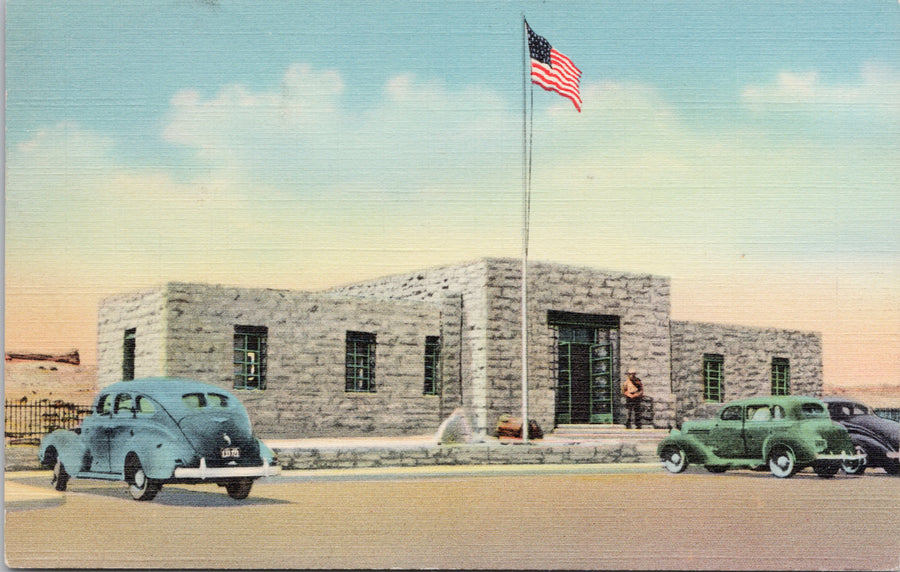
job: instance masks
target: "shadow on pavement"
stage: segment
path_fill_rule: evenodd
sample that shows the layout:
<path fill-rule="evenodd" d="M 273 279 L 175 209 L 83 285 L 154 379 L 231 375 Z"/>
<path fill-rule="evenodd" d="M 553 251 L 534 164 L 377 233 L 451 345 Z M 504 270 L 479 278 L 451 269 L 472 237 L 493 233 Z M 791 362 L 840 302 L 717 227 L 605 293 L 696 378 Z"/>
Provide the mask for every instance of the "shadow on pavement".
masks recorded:
<path fill-rule="evenodd" d="M 243 500 L 236 500 L 229 497 L 224 488 L 213 484 L 199 485 L 207 490 L 200 490 L 179 485 L 164 485 L 152 501 L 142 502 L 136 501 L 131 498 L 124 482 L 112 481 L 108 482 L 72 479 L 65 494 L 79 494 L 123 500 L 139 504 L 192 507 L 206 507 L 210 508 L 264 505 L 278 505 L 291 504 L 290 501 L 257 496 L 251 491 L 250 496 Z M 52 490 L 46 478 L 33 477 L 16 480 L 31 486 Z"/>
<path fill-rule="evenodd" d="M 750 479 L 771 479 L 774 481 L 789 481 L 810 479 L 819 480 L 854 480 L 869 477 L 882 477 L 891 476 L 886 473 L 879 473 L 875 472 L 871 474 L 867 472 L 863 475 L 850 475 L 840 472 L 832 477 L 826 478 L 819 477 L 813 470 L 808 468 L 798 472 L 788 478 L 780 479 L 772 474 L 767 468 L 763 470 L 739 469 L 734 469 L 719 473 L 715 473 L 709 472 L 702 467 L 697 467 L 692 465 L 685 470 L 683 474 L 706 475 L 718 478 L 733 478 L 740 477 Z M 679 475 L 670 475 L 677 478 Z"/>

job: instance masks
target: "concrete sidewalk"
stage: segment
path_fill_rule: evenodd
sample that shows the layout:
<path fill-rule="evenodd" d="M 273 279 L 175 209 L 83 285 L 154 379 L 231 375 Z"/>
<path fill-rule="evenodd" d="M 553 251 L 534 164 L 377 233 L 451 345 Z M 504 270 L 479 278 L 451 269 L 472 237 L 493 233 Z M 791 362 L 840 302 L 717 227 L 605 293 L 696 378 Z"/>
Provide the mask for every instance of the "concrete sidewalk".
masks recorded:
<path fill-rule="evenodd" d="M 594 446 L 612 443 L 656 444 L 669 433 L 669 429 L 625 429 L 623 426 L 573 426 L 565 431 L 553 431 L 537 439 L 533 438 L 527 443 L 531 446 L 557 447 L 562 445 L 575 446 Z M 386 437 L 372 437 L 272 439 L 263 439 L 271 449 L 316 449 L 320 450 L 351 449 L 396 449 L 401 450 L 441 446 L 440 437 L 436 434 L 429 435 Z M 488 436 L 468 443 L 453 443 L 449 446 L 498 446 L 524 443 L 519 438 L 500 438 Z"/>

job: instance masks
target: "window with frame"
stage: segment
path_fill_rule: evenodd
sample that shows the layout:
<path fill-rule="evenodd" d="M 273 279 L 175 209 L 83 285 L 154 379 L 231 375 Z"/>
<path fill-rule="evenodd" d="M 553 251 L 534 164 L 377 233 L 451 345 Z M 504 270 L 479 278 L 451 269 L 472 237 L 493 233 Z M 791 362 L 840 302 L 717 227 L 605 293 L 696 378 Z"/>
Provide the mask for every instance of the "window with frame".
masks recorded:
<path fill-rule="evenodd" d="M 423 394 L 427 395 L 436 395 L 440 393 L 440 369 L 441 341 L 439 336 L 426 336 L 425 345 L 424 380 Z"/>
<path fill-rule="evenodd" d="M 790 395 L 790 367 L 789 360 L 785 358 L 779 358 L 777 357 L 772 359 L 771 371 L 772 395 L 780 396 L 781 395 Z"/>
<path fill-rule="evenodd" d="M 128 414 L 133 413 L 133 401 L 131 395 L 126 393 L 117 395 L 113 412 L 116 416 L 123 413 Z"/>
<path fill-rule="evenodd" d="M 96 408 L 96 413 L 101 415 L 110 414 L 112 413 L 113 401 L 113 397 L 111 394 L 107 394 L 101 396 L 98 400 Z"/>
<path fill-rule="evenodd" d="M 723 399 L 724 365 L 724 356 L 716 354 L 704 354 L 703 359 L 703 398 L 705 402 L 717 403 L 721 403 Z"/>
<path fill-rule="evenodd" d="M 742 407 L 738 405 L 726 407 L 723 411 L 720 416 L 721 420 L 726 421 L 742 421 Z"/>
<path fill-rule="evenodd" d="M 234 381 L 232 386 L 236 389 L 255 389 L 262 390 L 266 389 L 267 347 L 268 328 L 264 326 L 254 326 L 234 325 L 233 361 Z"/>
<path fill-rule="evenodd" d="M 152 401 L 148 398 L 144 396 L 138 395 L 135 399 L 135 410 L 138 415 L 151 415 L 155 413 L 156 409 Z"/>
<path fill-rule="evenodd" d="M 346 335 L 346 358 L 345 391 L 349 393 L 372 393 L 376 392 L 375 377 L 375 365 L 376 335 L 372 333 L 348 331 Z"/>
<path fill-rule="evenodd" d="M 135 376 L 136 331 L 136 328 L 131 328 L 124 331 L 123 348 L 123 358 L 122 379 L 126 381 L 133 380 Z"/>

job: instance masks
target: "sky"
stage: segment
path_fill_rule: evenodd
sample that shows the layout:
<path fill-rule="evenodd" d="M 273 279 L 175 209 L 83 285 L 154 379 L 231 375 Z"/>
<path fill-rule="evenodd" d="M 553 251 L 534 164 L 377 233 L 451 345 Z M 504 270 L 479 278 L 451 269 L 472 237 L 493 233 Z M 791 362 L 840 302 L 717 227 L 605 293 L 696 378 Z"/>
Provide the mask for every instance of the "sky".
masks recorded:
<path fill-rule="evenodd" d="M 105 297 L 177 281 L 309 290 L 488 257 L 522 256 L 523 125 L 530 126 L 531 158 L 530 259 L 671 277 L 672 319 L 818 331 L 823 335 L 825 385 L 897 385 L 900 379 L 900 5 L 895 1 L 736 2 L 620 1 L 467 2 L 160 0 L 8 0 L 6 22 L 5 350 L 63 352 L 77 347 L 86 363 L 96 362 L 97 306 Z M 523 19 L 582 70 L 580 114 L 568 100 L 525 82 Z"/>

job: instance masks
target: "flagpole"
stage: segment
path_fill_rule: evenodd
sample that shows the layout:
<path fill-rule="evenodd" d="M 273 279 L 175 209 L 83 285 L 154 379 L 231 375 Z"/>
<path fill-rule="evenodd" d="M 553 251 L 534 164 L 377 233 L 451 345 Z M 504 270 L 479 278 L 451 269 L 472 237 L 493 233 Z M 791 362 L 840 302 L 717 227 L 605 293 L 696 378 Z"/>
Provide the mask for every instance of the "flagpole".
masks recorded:
<path fill-rule="evenodd" d="M 522 126 L 523 140 L 523 157 L 522 170 L 523 192 L 522 217 L 522 255 L 521 300 L 521 327 L 522 349 L 521 364 L 522 376 L 522 435 L 523 443 L 527 443 L 529 439 L 528 406 L 528 356 L 527 333 L 527 274 L 528 234 L 530 202 L 529 200 L 530 184 L 527 161 L 528 156 L 527 137 L 527 97 L 529 50 L 528 45 L 527 22 L 523 16 L 523 122 Z"/>
<path fill-rule="evenodd" d="M 522 230 L 521 309 L 521 329 L 522 351 L 521 361 L 522 381 L 522 434 L 523 444 L 529 441 L 528 388 L 528 318 L 527 307 L 528 253 L 531 183 L 531 156 L 533 145 L 534 83 L 545 89 L 556 92 L 571 101 L 580 114 L 582 101 L 579 87 L 581 72 L 568 57 L 553 49 L 547 40 L 531 31 L 523 11 L 523 117 L 522 128 L 523 138 L 522 179 L 523 183 Z M 529 124 L 528 89 L 531 82 L 531 120 Z"/>

